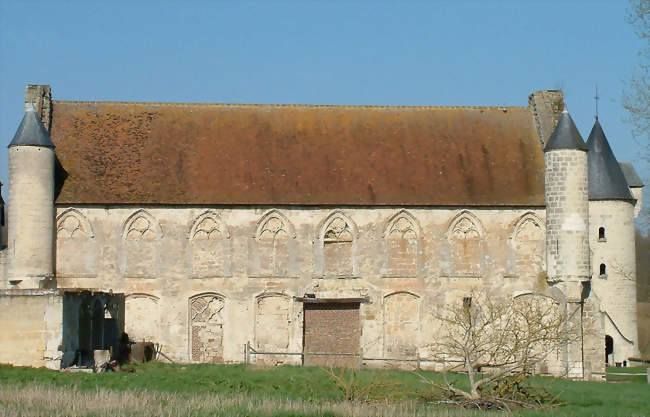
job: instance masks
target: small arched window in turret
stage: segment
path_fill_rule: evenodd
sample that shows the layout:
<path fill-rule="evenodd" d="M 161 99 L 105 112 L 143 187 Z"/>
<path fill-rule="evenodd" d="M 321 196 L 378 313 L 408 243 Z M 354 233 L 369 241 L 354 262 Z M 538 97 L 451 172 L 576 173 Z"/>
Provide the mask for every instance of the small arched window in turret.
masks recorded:
<path fill-rule="evenodd" d="M 598 240 L 602 242 L 606 241 L 605 229 L 604 227 L 600 227 L 598 230 Z"/>
<path fill-rule="evenodd" d="M 601 263 L 600 266 L 600 272 L 599 276 L 601 279 L 605 279 L 607 278 L 606 269 L 606 265 L 603 263 Z"/>

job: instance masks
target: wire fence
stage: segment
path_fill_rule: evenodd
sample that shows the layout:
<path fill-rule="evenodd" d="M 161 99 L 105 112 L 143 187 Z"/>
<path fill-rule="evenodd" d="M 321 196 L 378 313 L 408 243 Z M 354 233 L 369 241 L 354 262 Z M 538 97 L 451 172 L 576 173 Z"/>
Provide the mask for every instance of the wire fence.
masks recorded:
<path fill-rule="evenodd" d="M 379 362 L 408 364 L 413 365 L 418 370 L 427 365 L 431 366 L 437 363 L 442 363 L 442 361 L 430 358 L 423 358 L 418 355 L 414 357 L 365 357 L 362 353 L 339 352 L 293 352 L 263 351 L 257 350 L 251 346 L 249 341 L 244 346 L 244 362 L 247 364 L 255 362 L 258 357 L 263 356 L 273 356 L 277 357 L 296 356 L 300 357 L 300 365 L 309 365 L 310 359 L 321 357 L 338 358 L 343 358 L 339 362 L 347 366 L 354 365 L 354 367 L 361 367 L 366 366 L 366 362 Z M 444 363 L 462 363 L 462 361 L 448 360 Z"/>

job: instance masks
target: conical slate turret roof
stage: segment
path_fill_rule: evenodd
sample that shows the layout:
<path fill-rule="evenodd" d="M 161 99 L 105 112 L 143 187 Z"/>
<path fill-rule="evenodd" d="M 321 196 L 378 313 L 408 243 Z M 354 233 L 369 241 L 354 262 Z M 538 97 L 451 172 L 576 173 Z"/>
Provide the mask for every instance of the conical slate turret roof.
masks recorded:
<path fill-rule="evenodd" d="M 568 149 L 587 151 L 587 148 L 576 126 L 568 112 L 565 108 L 557 125 L 544 150 L 546 152 L 551 150 Z"/>
<path fill-rule="evenodd" d="M 644 186 L 643 182 L 636 171 L 634 167 L 631 163 L 627 162 L 619 162 L 619 165 L 623 173 L 627 183 L 630 188 L 638 187 L 642 187 Z"/>
<path fill-rule="evenodd" d="M 587 143 L 588 150 L 589 196 L 589 200 L 634 200 L 627 183 L 624 175 L 612 151 L 598 120 L 596 120 L 589 136 Z"/>
<path fill-rule="evenodd" d="M 26 111 L 22 121 L 12 141 L 7 147 L 20 146 L 37 146 L 54 148 L 54 144 L 52 142 L 48 133 L 44 127 L 33 105 L 30 105 Z"/>

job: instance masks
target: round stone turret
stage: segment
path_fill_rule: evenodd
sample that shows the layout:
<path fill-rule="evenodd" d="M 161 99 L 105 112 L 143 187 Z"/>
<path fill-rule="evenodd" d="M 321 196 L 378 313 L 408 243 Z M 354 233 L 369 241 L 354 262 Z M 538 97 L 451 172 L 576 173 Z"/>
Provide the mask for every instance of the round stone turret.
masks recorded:
<path fill-rule="evenodd" d="M 592 289 L 600 300 L 606 336 L 610 337 L 608 360 L 612 365 L 617 362 L 621 363 L 638 354 L 636 295 L 635 228 L 634 221 L 635 199 L 631 192 L 624 174 L 611 148 L 600 124 L 596 120 L 588 139 L 589 201 L 593 274 Z"/>
<path fill-rule="evenodd" d="M 54 258 L 54 146 L 34 106 L 30 105 L 27 109 L 23 119 L 9 147 L 9 199 L 8 222 L 8 248 L 9 252 L 8 283 L 10 288 L 41 288 L 49 285 L 53 276 Z"/>
<path fill-rule="evenodd" d="M 587 148 L 571 117 L 565 109 L 544 150 L 545 164 L 545 184 L 547 239 L 546 243 L 547 265 L 547 279 L 551 282 L 569 282 L 586 281 L 590 279 L 589 223 L 588 174 Z M 569 298 L 580 297 L 580 294 L 567 294 Z"/>

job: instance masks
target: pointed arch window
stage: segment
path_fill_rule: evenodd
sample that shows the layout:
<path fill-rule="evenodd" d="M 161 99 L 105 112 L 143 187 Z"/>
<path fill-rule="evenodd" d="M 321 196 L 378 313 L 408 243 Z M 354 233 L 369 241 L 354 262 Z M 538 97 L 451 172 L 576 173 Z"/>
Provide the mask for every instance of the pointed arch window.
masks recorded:
<path fill-rule="evenodd" d="M 290 261 L 291 249 L 291 242 L 295 237 L 295 232 L 292 224 L 286 217 L 276 210 L 272 210 L 261 218 L 257 225 L 255 237 L 257 244 L 259 264 L 259 275 L 262 276 L 286 277 L 291 275 Z"/>
<path fill-rule="evenodd" d="M 191 361 L 205 363 L 219 363 L 223 362 L 223 348 L 224 318 L 225 298 L 217 294 L 209 293 L 195 296 L 189 300 L 190 354 Z"/>
<path fill-rule="evenodd" d="M 451 221 L 447 234 L 451 255 L 452 276 L 465 277 L 480 277 L 482 270 L 481 266 L 483 250 L 483 238 L 484 234 L 482 226 L 477 217 L 468 212 L 462 212 Z"/>
<path fill-rule="evenodd" d="M 353 276 L 355 272 L 354 263 L 354 245 L 357 232 L 356 225 L 346 216 L 340 212 L 335 212 L 326 219 L 321 230 L 323 271 L 324 277 L 346 277 Z"/>
<path fill-rule="evenodd" d="M 544 254 L 545 234 L 542 221 L 537 216 L 532 213 L 526 213 L 515 224 L 511 237 L 511 245 L 514 252 L 515 276 L 529 280 L 535 279 L 544 269 Z"/>
<path fill-rule="evenodd" d="M 389 295 L 384 298 L 384 356 L 390 358 L 412 358 L 417 357 L 419 325 L 419 296 L 408 292 L 398 292 Z"/>
<path fill-rule="evenodd" d="M 387 257 L 387 271 L 386 275 L 390 277 L 413 277 L 417 276 L 419 239 L 420 234 L 419 227 L 415 218 L 405 211 L 401 211 L 390 219 L 387 223 L 384 235 L 386 241 Z"/>
<path fill-rule="evenodd" d="M 607 269 L 606 264 L 602 263 L 601 263 L 599 267 L 599 278 L 604 279 L 608 278 L 607 277 Z"/>
<path fill-rule="evenodd" d="M 92 277 L 96 276 L 96 243 L 91 225 L 88 219 L 78 210 L 73 208 L 69 208 L 57 216 L 56 223 L 56 272 L 58 277 L 72 277 L 76 278 L 85 277 Z"/>
<path fill-rule="evenodd" d="M 148 212 L 144 210 L 138 210 L 130 216 L 124 223 L 122 237 L 124 242 L 123 251 L 125 262 L 125 277 L 155 278 L 157 273 L 159 241 L 162 237 L 162 229 L 158 221 Z"/>
<path fill-rule="evenodd" d="M 95 236 L 94 235 L 90 224 L 85 216 L 75 209 L 69 209 L 61 213 L 57 218 L 57 239 L 65 240 L 70 239 L 87 239 Z"/>
<path fill-rule="evenodd" d="M 226 226 L 216 212 L 210 211 L 206 211 L 195 219 L 189 234 L 192 270 L 191 271 L 191 277 L 198 278 L 223 277 L 227 275 L 228 265 L 228 246 L 229 232 Z"/>
<path fill-rule="evenodd" d="M 160 319 L 159 312 L 159 298 L 150 294 L 138 293 L 133 293 L 125 296 L 125 317 L 130 318 L 124 322 L 124 329 L 130 340 L 137 341 L 151 341 L 156 342 L 160 341 L 158 332 Z"/>
<path fill-rule="evenodd" d="M 284 352 L 289 348 L 290 338 L 291 314 L 291 299 L 284 294 L 268 293 L 258 296 L 255 300 L 255 348 L 262 351 L 267 351 Z"/>

